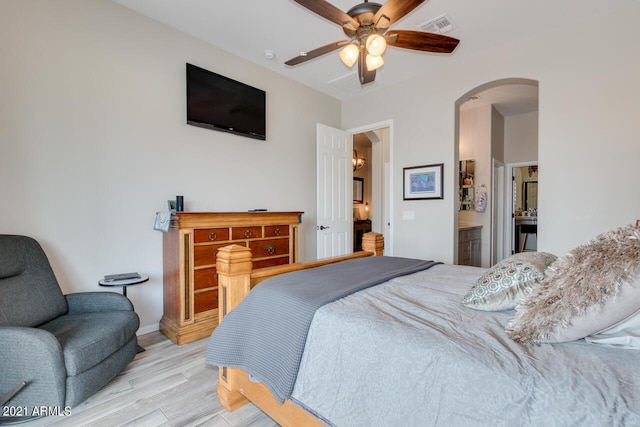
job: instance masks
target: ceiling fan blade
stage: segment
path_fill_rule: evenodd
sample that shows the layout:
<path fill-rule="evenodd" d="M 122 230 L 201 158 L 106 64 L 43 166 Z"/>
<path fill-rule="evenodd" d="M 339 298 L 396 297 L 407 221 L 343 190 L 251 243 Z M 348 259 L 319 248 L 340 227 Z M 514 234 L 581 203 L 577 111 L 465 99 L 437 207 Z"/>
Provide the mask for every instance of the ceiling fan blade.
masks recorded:
<path fill-rule="evenodd" d="M 290 66 L 294 66 L 307 61 L 311 60 L 328 53 L 338 49 L 343 46 L 350 42 L 348 40 L 343 40 L 331 43 L 304 53 L 285 62 L 286 65 Z"/>
<path fill-rule="evenodd" d="M 358 60 L 358 70 L 359 78 L 361 85 L 363 85 L 374 81 L 376 76 L 376 70 L 370 71 L 367 69 L 366 62 L 366 54 L 364 50 L 361 50 Z"/>
<path fill-rule="evenodd" d="M 376 23 L 376 27 L 381 28 L 387 28 L 400 19 L 409 13 L 424 2 L 426 0 L 387 0 L 387 2 L 379 9 L 374 17 L 373 22 Z"/>
<path fill-rule="evenodd" d="M 324 0 L 293 0 L 297 3 L 309 10 L 325 18 L 330 21 L 342 26 L 349 23 L 354 31 L 359 27 L 359 23 L 350 16 L 330 3 Z"/>
<path fill-rule="evenodd" d="M 387 41 L 387 45 L 402 48 L 428 52 L 445 53 L 450 53 L 459 45 L 459 40 L 452 37 L 432 33 L 407 30 L 390 30 L 384 35 Z"/>

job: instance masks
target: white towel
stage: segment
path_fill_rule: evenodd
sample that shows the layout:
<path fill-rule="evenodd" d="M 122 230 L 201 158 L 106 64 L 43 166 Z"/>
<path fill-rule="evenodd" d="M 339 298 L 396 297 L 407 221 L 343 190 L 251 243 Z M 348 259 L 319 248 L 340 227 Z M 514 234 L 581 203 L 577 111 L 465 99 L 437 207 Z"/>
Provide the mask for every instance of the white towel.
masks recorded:
<path fill-rule="evenodd" d="M 154 230 L 165 232 L 168 232 L 169 228 L 172 211 L 163 211 L 161 212 L 156 212 L 155 224 L 154 225 Z"/>
<path fill-rule="evenodd" d="M 487 205 L 487 201 L 488 197 L 486 185 L 482 184 L 476 189 L 475 198 L 475 211 L 481 213 L 485 212 Z"/>

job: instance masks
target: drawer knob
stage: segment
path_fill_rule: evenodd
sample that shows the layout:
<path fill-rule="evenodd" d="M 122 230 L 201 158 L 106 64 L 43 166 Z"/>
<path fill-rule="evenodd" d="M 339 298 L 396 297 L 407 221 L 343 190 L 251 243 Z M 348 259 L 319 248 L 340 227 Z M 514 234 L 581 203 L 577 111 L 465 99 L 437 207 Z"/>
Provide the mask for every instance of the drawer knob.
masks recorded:
<path fill-rule="evenodd" d="M 216 273 L 213 275 L 214 279 L 218 279 L 218 274 Z"/>
<path fill-rule="evenodd" d="M 281 235 L 281 231 L 280 228 L 276 228 L 274 231 L 275 236 L 279 236 Z"/>
<path fill-rule="evenodd" d="M 214 296 L 214 301 L 217 302 L 218 302 L 218 296 L 216 296 L 215 298 Z"/>
<path fill-rule="evenodd" d="M 213 232 L 209 234 L 209 240 L 211 241 L 215 241 L 217 238 L 217 234 L 214 232 Z"/>
<path fill-rule="evenodd" d="M 252 235 L 252 234 L 251 230 L 246 230 L 244 234 L 246 238 L 250 238 Z"/>
<path fill-rule="evenodd" d="M 272 255 L 274 254 L 276 250 L 276 246 L 274 245 L 269 245 L 264 247 L 265 250 L 268 254 Z"/>

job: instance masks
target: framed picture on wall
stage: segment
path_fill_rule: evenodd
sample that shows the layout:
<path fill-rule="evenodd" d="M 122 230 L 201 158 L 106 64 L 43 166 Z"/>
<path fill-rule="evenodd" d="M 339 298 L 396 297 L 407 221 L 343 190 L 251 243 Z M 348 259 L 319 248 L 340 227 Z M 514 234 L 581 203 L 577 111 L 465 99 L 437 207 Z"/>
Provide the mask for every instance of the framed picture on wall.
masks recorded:
<path fill-rule="evenodd" d="M 403 168 L 403 200 L 418 200 L 443 199 L 443 163 Z"/>

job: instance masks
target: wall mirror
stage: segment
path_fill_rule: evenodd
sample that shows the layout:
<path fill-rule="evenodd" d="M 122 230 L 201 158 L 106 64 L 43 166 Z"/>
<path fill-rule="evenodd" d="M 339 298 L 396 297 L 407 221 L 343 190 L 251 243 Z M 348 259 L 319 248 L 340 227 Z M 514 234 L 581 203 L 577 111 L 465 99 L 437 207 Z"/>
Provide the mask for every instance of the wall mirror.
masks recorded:
<path fill-rule="evenodd" d="M 524 181 L 523 184 L 523 209 L 526 211 L 532 209 L 537 209 L 537 205 L 538 183 L 537 181 Z"/>
<path fill-rule="evenodd" d="M 356 203 L 363 203 L 364 199 L 363 197 L 364 189 L 364 178 L 353 177 L 353 202 Z"/>
<path fill-rule="evenodd" d="M 475 174 L 475 160 L 460 160 L 459 164 L 460 180 L 460 185 L 472 185 Z"/>
<path fill-rule="evenodd" d="M 538 190 L 538 174 L 536 165 L 522 166 L 513 168 L 513 189 L 512 187 L 514 202 L 513 207 L 515 216 L 519 216 L 525 213 L 536 213 L 532 211 L 537 210 Z"/>

